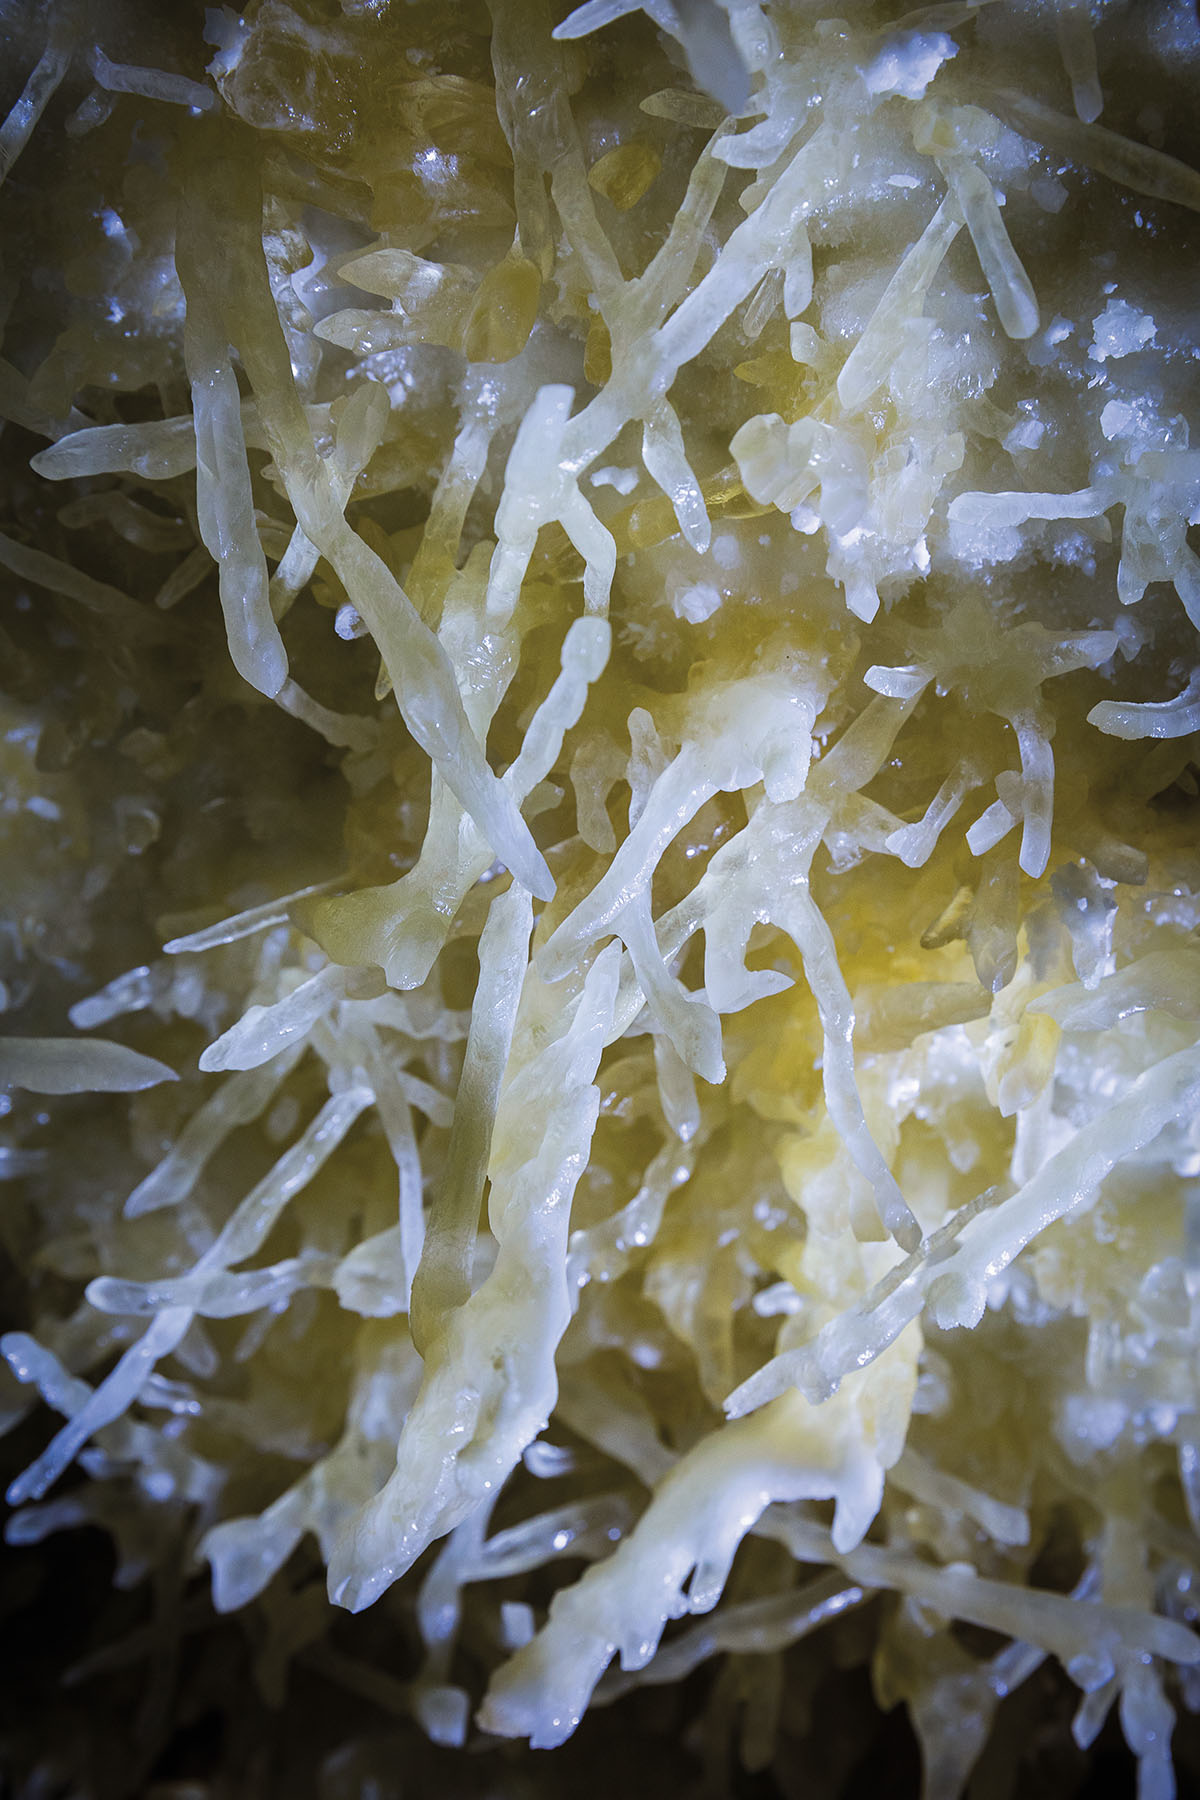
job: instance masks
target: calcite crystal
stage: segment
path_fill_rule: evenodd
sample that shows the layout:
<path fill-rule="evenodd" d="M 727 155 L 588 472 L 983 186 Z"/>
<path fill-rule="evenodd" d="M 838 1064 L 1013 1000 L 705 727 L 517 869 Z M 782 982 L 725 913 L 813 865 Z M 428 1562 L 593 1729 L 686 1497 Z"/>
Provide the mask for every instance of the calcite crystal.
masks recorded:
<path fill-rule="evenodd" d="M 72 1568 L 66 1528 L 101 1526 L 114 1540 L 121 1630 L 83 1581 L 74 1707 L 123 1664 L 149 1673 L 138 1718 L 63 1731 L 49 1676 L 8 1734 L 20 1794 L 151 1794 L 182 1770 L 189 1794 L 398 1795 L 398 1762 L 446 1751 L 421 1793 L 556 1791 L 555 1758 L 497 1757 L 499 1740 L 561 1747 L 591 1709 L 666 1688 L 666 1710 L 629 1713 L 721 1794 L 758 1769 L 780 1794 L 840 1793 L 871 1708 L 907 1708 L 930 1800 L 1031 1791 L 1020 1744 L 1040 1744 L 1064 1795 L 1114 1712 L 1146 1800 L 1172 1796 L 1175 1715 L 1200 1706 L 1200 672 L 1198 17 L 1186 0 L 1010 0 L 925 7 L 810 0 L 461 0 L 251 0 L 244 11 L 7 0 L 0 142 L 4 861 L 3 1208 L 12 1567 Z M 235 1723 L 194 1769 L 177 1762 L 180 1725 L 212 1713 Z M 379 1709 L 405 1720 L 400 1749 L 371 1744 Z M 236 1748 L 257 1693 L 278 1715 Z M 272 1748 L 308 1743 L 303 1780 Z M 347 1696 L 342 1725 L 304 1693 Z"/>

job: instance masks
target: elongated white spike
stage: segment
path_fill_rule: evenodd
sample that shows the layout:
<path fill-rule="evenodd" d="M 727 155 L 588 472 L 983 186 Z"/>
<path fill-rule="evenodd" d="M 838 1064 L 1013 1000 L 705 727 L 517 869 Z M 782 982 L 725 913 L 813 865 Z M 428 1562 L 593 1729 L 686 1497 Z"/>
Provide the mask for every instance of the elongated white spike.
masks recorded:
<path fill-rule="evenodd" d="M 163 1063 L 108 1040 L 81 1038 L 44 1038 L 8 1036 L 0 1038 L 0 1086 L 11 1086 L 46 1095 L 109 1092 L 136 1092 L 177 1078 L 176 1073 Z"/>
<path fill-rule="evenodd" d="M 501 627 L 512 614 L 541 525 L 556 513 L 562 481 L 546 483 L 546 470 L 562 463 L 561 448 L 574 395 L 570 387 L 554 383 L 539 390 L 521 422 L 506 467 L 504 490 L 495 516 L 496 548 L 493 554 L 488 584 L 487 615 Z"/>
<path fill-rule="evenodd" d="M 194 112 L 212 112 L 220 106 L 218 96 L 211 87 L 167 71 L 138 65 L 121 64 L 110 60 L 98 46 L 92 49 L 89 59 L 90 68 L 97 85 L 108 92 L 133 94 L 185 107 Z"/>
<path fill-rule="evenodd" d="M 13 1507 L 31 1499 L 39 1499 L 66 1470 L 77 1453 L 98 1430 L 120 1418 L 136 1400 L 157 1362 L 177 1347 L 191 1323 L 192 1313 L 184 1307 L 159 1312 L 143 1336 L 123 1354 L 116 1365 L 38 1458 L 11 1483 L 6 1496 Z"/>
<path fill-rule="evenodd" d="M 1169 739 L 1190 735 L 1200 729 L 1200 671 L 1194 675 L 1181 693 L 1166 701 L 1144 703 L 1109 701 L 1098 703 L 1088 715 L 1089 722 L 1108 735 L 1130 740 L 1146 738 Z"/>
<path fill-rule="evenodd" d="M 288 922 L 290 908 L 297 902 L 328 892 L 341 885 L 345 878 L 340 877 L 327 881 L 313 884 L 228 917 L 212 925 L 167 941 L 163 944 L 164 953 L 171 955 L 200 953 L 232 943 Z"/>
<path fill-rule="evenodd" d="M 1089 488 L 1070 494 L 1005 492 L 989 493 L 968 492 L 954 497 L 946 511 L 950 521 L 999 529 L 1022 525 L 1030 520 L 1072 520 L 1099 517 L 1114 504 L 1113 497 L 1102 488 Z"/>
<path fill-rule="evenodd" d="M 1200 172 L 1171 156 L 1097 124 L 1085 124 L 1022 94 L 1006 91 L 997 97 L 1022 128 L 1050 147 L 1115 182 L 1147 196 L 1200 212 Z"/>
<path fill-rule="evenodd" d="M 997 799 L 976 819 L 966 833 L 966 844 L 974 856 L 982 856 L 1001 842 L 1016 824 L 1016 819 L 1003 800 Z"/>
<path fill-rule="evenodd" d="M 297 1139 L 239 1205 L 197 1265 L 197 1272 L 222 1268 L 245 1260 L 261 1247 L 288 1202 L 313 1179 L 374 1097 L 370 1089 L 357 1085 L 331 1095 Z"/>
<path fill-rule="evenodd" d="M 69 47 L 52 39 L 30 74 L 21 93 L 0 127 L 0 184 L 4 180 L 24 148 L 50 100 L 63 80 L 71 60 Z"/>
<path fill-rule="evenodd" d="M 586 36 L 634 12 L 643 10 L 642 0 L 586 0 L 576 8 L 553 31 L 554 38 L 568 41 Z"/>
<path fill-rule="evenodd" d="M 910 868 L 920 867 L 929 860 L 944 829 L 955 815 L 969 791 L 978 783 L 979 775 L 969 762 L 962 762 L 944 781 L 921 819 L 894 832 L 887 840 L 886 847 Z"/>
<path fill-rule="evenodd" d="M 24 580 L 77 602 L 89 611 L 107 619 L 114 629 L 121 630 L 135 642 L 162 636 L 163 626 L 156 616 L 139 605 L 120 590 L 85 574 L 71 563 L 0 534 L 0 565 Z"/>
<path fill-rule="evenodd" d="M 127 1316 L 147 1316 L 172 1307 L 185 1307 L 206 1318 L 231 1318 L 282 1306 L 300 1287 L 324 1285 L 331 1280 L 336 1262 L 333 1256 L 288 1258 L 270 1267 L 244 1272 L 216 1271 L 146 1282 L 100 1278 L 88 1285 L 88 1302 L 100 1311 Z"/>
<path fill-rule="evenodd" d="M 1044 871 L 1050 857 L 1053 810 L 1054 758 L 1045 722 L 1032 715 L 1014 717 L 1013 721 L 1021 758 L 1023 782 L 1023 830 L 1019 864 L 1026 874 L 1037 879 Z"/>
<path fill-rule="evenodd" d="M 365 753 L 375 746 L 379 738 L 379 726 L 377 721 L 364 715 L 352 715 L 334 711 L 319 703 L 293 680 L 288 678 L 274 698 L 282 709 L 314 730 L 332 746 Z"/>
<path fill-rule="evenodd" d="M 619 924 L 647 1003 L 685 1065 L 711 1085 L 723 1081 L 725 1072 L 719 1019 L 705 999 L 687 993 L 666 967 L 659 948 L 650 911 L 650 892 L 642 887 L 622 912 Z"/>
<path fill-rule="evenodd" d="M 289 1047 L 296 1040 L 305 1036 L 320 1017 L 347 996 L 359 972 L 333 963 L 301 983 L 271 1006 L 252 1004 L 242 1017 L 203 1052 L 198 1065 L 205 1072 L 256 1068 Z"/>
<path fill-rule="evenodd" d="M 611 629 L 604 619 L 588 617 L 574 621 L 563 642 L 560 674 L 546 698 L 537 709 L 525 735 L 519 754 L 503 779 L 519 803 L 548 775 L 559 755 L 565 733 L 576 724 L 582 713 L 589 688 L 606 668 L 611 648 Z"/>
<path fill-rule="evenodd" d="M 654 785 L 647 807 L 619 849 L 605 876 L 557 929 L 541 952 L 541 964 L 551 980 L 567 973 L 585 947 L 611 927 L 636 893 L 647 884 L 664 850 L 716 789 L 716 783 L 704 771 L 704 760 L 692 748 L 684 749 Z"/>
<path fill-rule="evenodd" d="M 882 1226 L 907 1250 L 914 1251 L 921 1240 L 921 1231 L 867 1126 L 855 1074 L 852 1041 L 854 1022 L 853 1004 L 838 963 L 836 947 L 827 923 L 812 899 L 806 882 L 794 885 L 784 904 L 772 910 L 777 923 L 787 930 L 803 956 L 806 977 L 817 1003 L 824 1039 L 822 1073 L 827 1109 L 853 1163 L 871 1184 Z"/>
<path fill-rule="evenodd" d="M 679 420 L 673 408 L 665 401 L 659 404 L 645 423 L 643 434 L 643 456 L 647 470 L 669 500 L 685 539 L 699 554 L 707 551 L 711 538 L 711 523 L 700 487 L 687 459 Z"/>
<path fill-rule="evenodd" d="M 218 565 L 220 598 L 232 661 L 246 682 L 269 696 L 277 694 L 288 675 L 287 655 L 270 607 L 268 571 L 257 530 L 240 391 L 230 358 L 229 338 L 213 289 L 205 210 L 186 205 L 182 209 L 176 251 L 180 280 L 189 296 L 184 325 L 184 358 L 192 393 L 197 477 L 196 498 L 199 535 Z"/>
<path fill-rule="evenodd" d="M 603 618 L 607 616 L 617 561 L 616 546 L 612 535 L 599 519 L 573 481 L 559 511 L 559 520 L 574 547 L 585 558 L 584 591 L 585 605 L 589 614 Z"/>
<path fill-rule="evenodd" d="M 188 1120 L 171 1150 L 131 1192 L 124 1206 L 125 1216 L 130 1218 L 184 1201 L 193 1190 L 206 1165 L 233 1130 L 258 1118 L 270 1103 L 302 1053 L 304 1047 L 296 1045 L 262 1069 L 231 1076 Z"/>
<path fill-rule="evenodd" d="M 862 408 L 886 378 L 895 359 L 897 326 L 903 319 L 919 315 L 930 285 L 964 222 L 956 203 L 944 199 L 921 236 L 904 257 L 877 304 L 865 328 L 838 375 L 837 396 L 848 412 Z"/>
<path fill-rule="evenodd" d="M 422 1352 L 451 1309 L 462 1304 L 470 1295 L 470 1271 L 500 1089 L 511 1046 L 533 921 L 530 896 L 517 885 L 493 904 L 479 942 L 479 978 L 456 1103 L 449 1150 L 440 1188 L 430 1213 L 424 1252 L 412 1287 L 411 1326 L 414 1342 Z"/>
<path fill-rule="evenodd" d="M 991 183 L 980 168 L 966 158 L 957 156 L 947 160 L 945 170 L 961 210 L 992 294 L 1001 324 L 1009 337 L 1019 341 L 1031 337 L 1038 328 L 1039 314 L 1033 287 L 1010 241 Z"/>
<path fill-rule="evenodd" d="M 1070 84 L 1077 117 L 1086 124 L 1093 124 L 1103 111 L 1103 97 L 1098 73 L 1097 56 L 1089 0 L 1056 0 L 1058 43 Z"/>

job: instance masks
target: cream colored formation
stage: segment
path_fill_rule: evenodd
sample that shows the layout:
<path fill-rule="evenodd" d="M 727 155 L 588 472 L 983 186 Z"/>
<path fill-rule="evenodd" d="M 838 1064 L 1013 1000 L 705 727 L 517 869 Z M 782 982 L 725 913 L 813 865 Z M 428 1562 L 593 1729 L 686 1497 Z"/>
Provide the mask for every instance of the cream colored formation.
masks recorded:
<path fill-rule="evenodd" d="M 713 1711 L 761 1766 L 849 1615 L 870 1604 L 877 1698 L 908 1703 L 934 1797 L 959 1793 L 1002 1701 L 1050 1654 L 1080 1689 L 1075 1738 L 1089 1744 L 1116 1703 L 1145 1800 L 1170 1796 L 1173 1708 L 1198 1701 L 1200 870 L 1195 838 L 1200 452 L 1190 447 L 1200 336 L 1194 290 L 1200 174 L 1128 132 L 1169 140 L 1200 70 L 1200 28 L 1183 0 L 1121 11 L 1076 0 L 895 9 L 705 0 L 591 1 L 557 26 L 537 0 L 444 10 L 262 0 L 138 61 L 134 20 L 94 47 L 67 6 L 20 38 L 33 71 L 0 136 L 13 207 L 38 197 L 29 159 L 57 131 L 66 211 L 88 220 L 50 338 L 6 343 L 0 415 L 42 439 L 0 545 L 19 613 L 66 621 L 6 713 L 13 906 L 50 908 L 90 864 L 93 962 L 76 953 L 48 1001 L 17 992 L 0 1077 L 15 1088 L 7 1173 L 25 1175 L 30 1328 L 5 1337 L 14 1419 L 36 1389 L 65 1422 L 10 1491 L 16 1540 L 100 1519 L 134 1573 L 180 1542 L 209 1566 L 218 1609 L 263 1605 L 274 1681 L 293 1653 L 378 1698 L 381 1673 L 327 1658 L 289 1558 L 313 1534 L 337 1605 L 414 1608 L 424 1662 L 386 1672 L 389 1702 L 451 1745 L 473 1728 L 558 1745 L 589 1706 L 724 1655 Z M 116 714 L 49 758 L 56 656 L 75 656 Z M 580 1556 L 545 1612 L 512 1581 Z M 140 929 L 144 963 L 94 965 Z M 1066 1530 L 1069 1593 L 1044 1570 Z M 955 1620 L 1010 1640 L 976 1652 Z M 76 1457 L 96 1479 L 54 1496 Z M 49 955 L 25 925 L 20 968 Z"/>

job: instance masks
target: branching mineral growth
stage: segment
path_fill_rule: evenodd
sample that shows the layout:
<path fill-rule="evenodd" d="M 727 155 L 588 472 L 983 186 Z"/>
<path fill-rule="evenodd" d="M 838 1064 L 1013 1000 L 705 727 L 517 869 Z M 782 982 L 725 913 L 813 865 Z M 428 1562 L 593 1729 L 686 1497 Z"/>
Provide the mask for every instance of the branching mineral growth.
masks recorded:
<path fill-rule="evenodd" d="M 1128 1747 L 1140 1800 L 1170 1800 L 1200 1694 L 1200 474 L 1200 24 L 1190 0 L 989 0 L 904 11 L 900 0 L 633 0 L 255 0 L 234 9 L 12 0 L 0 5 L 0 698 L 3 774 L 0 1101 L 8 1494 L 17 1664 L 32 1607 L 74 1608 L 71 1701 L 29 1685 L 0 1752 L 22 1795 L 247 1795 L 391 1796 L 428 1753 L 434 1793 L 550 1793 L 588 1710 L 619 1704 L 720 1795 L 741 1763 L 785 1795 L 840 1794 L 881 1715 L 903 1703 L 931 1800 L 1031 1792 L 1023 1745 L 1039 1743 L 1069 1793 L 1095 1740 Z M 70 1536 L 88 1525 L 110 1534 L 120 1608 L 71 1579 Z M 174 1763 L 181 1729 L 211 1714 L 232 1722 L 206 1766 Z M 251 1752 L 236 1731 L 260 1701 L 284 1712 Z M 351 1710 L 338 1738 L 312 1696 L 335 1691 Z M 301 1777 L 277 1743 L 312 1744 Z"/>

